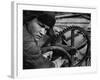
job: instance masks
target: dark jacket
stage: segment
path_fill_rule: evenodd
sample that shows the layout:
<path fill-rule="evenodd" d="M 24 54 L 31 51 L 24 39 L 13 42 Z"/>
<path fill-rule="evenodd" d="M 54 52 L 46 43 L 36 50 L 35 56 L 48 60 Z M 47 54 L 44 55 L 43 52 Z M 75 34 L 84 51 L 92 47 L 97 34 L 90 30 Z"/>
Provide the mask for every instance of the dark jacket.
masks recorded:
<path fill-rule="evenodd" d="M 41 51 L 41 46 L 44 44 L 48 37 L 47 35 L 45 36 L 41 39 L 37 41 L 38 40 L 34 40 L 36 39 L 30 34 L 25 26 L 23 28 L 23 69 L 28 69 L 43 68 L 47 68 L 54 67 L 54 64 L 42 56 Z"/>

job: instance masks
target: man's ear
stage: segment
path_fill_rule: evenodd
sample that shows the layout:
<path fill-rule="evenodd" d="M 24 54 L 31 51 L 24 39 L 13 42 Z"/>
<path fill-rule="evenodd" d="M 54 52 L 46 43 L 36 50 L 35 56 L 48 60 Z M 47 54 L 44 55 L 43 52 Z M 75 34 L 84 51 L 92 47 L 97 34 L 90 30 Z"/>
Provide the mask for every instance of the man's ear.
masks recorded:
<path fill-rule="evenodd" d="M 54 34 L 53 28 L 51 28 L 47 30 L 47 35 L 49 36 L 53 36 Z"/>

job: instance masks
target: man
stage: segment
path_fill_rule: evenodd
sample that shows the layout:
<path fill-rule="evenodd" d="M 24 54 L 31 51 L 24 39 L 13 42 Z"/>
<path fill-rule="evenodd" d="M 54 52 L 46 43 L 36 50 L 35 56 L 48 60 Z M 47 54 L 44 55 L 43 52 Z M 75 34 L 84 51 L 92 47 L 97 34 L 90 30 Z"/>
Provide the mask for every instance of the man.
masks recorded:
<path fill-rule="evenodd" d="M 43 14 L 41 15 L 37 16 L 39 17 L 34 17 L 29 20 L 24 24 L 23 31 L 23 69 L 28 69 L 43 68 L 47 68 L 54 67 L 54 64 L 50 61 L 45 58 L 41 53 L 41 50 L 40 50 L 42 46 L 46 41 L 48 38 L 49 37 L 45 34 L 47 34 L 47 30 L 48 30 L 54 26 L 55 22 L 55 17 L 52 16 L 48 14 Z"/>

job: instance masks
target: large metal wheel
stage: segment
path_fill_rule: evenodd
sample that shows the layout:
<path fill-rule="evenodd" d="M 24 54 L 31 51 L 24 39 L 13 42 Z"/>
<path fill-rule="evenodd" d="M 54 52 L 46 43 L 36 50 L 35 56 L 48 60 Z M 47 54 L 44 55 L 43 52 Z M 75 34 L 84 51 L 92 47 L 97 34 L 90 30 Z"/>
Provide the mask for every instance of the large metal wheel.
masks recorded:
<path fill-rule="evenodd" d="M 84 61 L 84 65 L 87 66 L 87 61 L 85 60 L 89 60 L 87 58 L 89 57 L 90 59 L 89 55 L 90 57 L 90 41 L 87 33 L 83 28 L 76 26 L 73 26 L 69 27 L 61 32 L 60 33 L 61 38 L 63 41 L 63 43 L 61 44 L 63 44 L 70 47 L 71 48 L 73 48 L 68 51 L 71 56 L 72 64 L 72 66 L 81 66 Z"/>

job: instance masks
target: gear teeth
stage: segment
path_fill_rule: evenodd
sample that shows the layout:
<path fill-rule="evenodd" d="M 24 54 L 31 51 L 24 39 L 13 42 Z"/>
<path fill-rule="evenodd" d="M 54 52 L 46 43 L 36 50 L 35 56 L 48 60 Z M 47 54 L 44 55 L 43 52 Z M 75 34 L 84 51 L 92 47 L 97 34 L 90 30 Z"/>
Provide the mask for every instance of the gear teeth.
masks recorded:
<path fill-rule="evenodd" d="M 56 41 L 61 35 L 62 37 L 63 32 L 64 34 L 65 32 L 73 27 L 77 27 L 79 26 L 72 25 L 71 26 L 67 26 L 61 31 L 57 34 L 56 35 L 54 38 L 55 38 Z"/>

